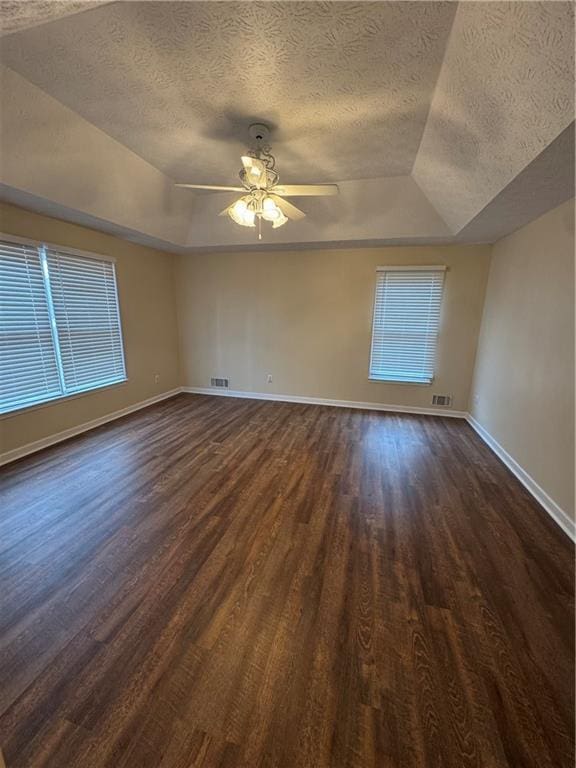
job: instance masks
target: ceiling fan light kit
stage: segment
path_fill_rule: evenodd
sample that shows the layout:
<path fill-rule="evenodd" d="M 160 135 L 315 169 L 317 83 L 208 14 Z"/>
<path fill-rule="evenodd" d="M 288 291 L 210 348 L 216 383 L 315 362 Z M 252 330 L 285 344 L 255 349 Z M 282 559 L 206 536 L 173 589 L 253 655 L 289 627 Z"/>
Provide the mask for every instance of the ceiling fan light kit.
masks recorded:
<path fill-rule="evenodd" d="M 273 229 L 283 226 L 290 220 L 301 220 L 306 214 L 284 198 L 294 196 L 329 196 L 338 194 L 337 184 L 303 185 L 289 185 L 279 186 L 279 175 L 275 168 L 275 160 L 266 141 L 269 135 L 269 130 L 264 124 L 252 124 L 248 132 L 256 145 L 241 157 L 242 165 L 239 175 L 242 186 L 236 187 L 213 185 L 175 184 L 178 187 L 226 192 L 241 191 L 245 194 L 223 210 L 219 215 L 228 217 L 238 225 L 253 228 L 258 227 L 258 239 L 262 239 L 261 228 L 262 220 L 271 223 Z"/>

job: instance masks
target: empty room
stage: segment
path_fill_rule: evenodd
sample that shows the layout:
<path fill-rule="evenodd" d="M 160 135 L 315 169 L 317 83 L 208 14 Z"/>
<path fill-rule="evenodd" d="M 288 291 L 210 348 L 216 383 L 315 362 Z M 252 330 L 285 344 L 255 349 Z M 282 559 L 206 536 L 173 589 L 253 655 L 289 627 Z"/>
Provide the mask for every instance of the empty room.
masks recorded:
<path fill-rule="evenodd" d="M 575 762 L 574 641 L 575 443 L 574 6 L 572 2 L 225 0 L 13 0 L 0 2 L 0 768 L 572 768 Z"/>

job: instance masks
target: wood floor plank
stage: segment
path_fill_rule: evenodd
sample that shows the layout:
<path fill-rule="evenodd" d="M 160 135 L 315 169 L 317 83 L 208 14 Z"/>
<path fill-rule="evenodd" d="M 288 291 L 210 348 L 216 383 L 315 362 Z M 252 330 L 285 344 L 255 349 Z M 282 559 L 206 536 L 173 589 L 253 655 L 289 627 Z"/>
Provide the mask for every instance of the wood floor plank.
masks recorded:
<path fill-rule="evenodd" d="M 463 420 L 190 395 L 180 395 L 0 469 L 0 741 L 8 768 L 501 768 L 565 768 L 574 764 L 574 553 L 572 544 Z"/>

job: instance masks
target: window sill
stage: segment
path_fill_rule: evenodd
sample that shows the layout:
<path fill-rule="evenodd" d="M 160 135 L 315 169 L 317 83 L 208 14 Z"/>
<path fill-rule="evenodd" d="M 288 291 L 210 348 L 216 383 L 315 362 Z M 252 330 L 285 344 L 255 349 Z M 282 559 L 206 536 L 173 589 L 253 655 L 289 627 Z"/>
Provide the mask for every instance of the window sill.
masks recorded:
<path fill-rule="evenodd" d="M 410 386 L 427 387 L 432 386 L 433 381 L 428 382 L 414 381 L 402 381 L 391 379 L 372 377 L 369 376 L 368 379 L 371 382 L 377 383 L 392 384 L 406 386 L 406 385 Z"/>
<path fill-rule="evenodd" d="M 39 403 L 34 403 L 29 405 L 25 405 L 13 410 L 6 412 L 0 414 L 0 420 L 2 420 L 21 415 L 25 413 L 55 405 L 88 395 L 99 392 L 106 389 L 110 389 L 122 386 L 128 383 L 129 379 L 126 379 L 108 384 L 99 385 L 99 386 L 66 395 L 61 395 Z"/>

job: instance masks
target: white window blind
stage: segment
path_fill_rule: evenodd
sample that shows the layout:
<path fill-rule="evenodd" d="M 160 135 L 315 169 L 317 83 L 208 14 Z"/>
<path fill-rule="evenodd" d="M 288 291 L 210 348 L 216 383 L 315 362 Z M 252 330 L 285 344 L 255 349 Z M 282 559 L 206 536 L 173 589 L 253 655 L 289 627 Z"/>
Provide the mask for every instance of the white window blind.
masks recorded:
<path fill-rule="evenodd" d="M 124 380 L 125 375 L 121 328 L 117 299 L 114 263 L 108 261 L 81 257 L 47 248 L 47 257 L 51 291 L 66 393 L 71 393 Z"/>
<path fill-rule="evenodd" d="M 36 248 L 22 244 L 0 242 L 0 411 L 8 411 L 57 396 L 61 393 L 60 381 L 46 296 L 45 283 L 40 257 Z"/>
<path fill-rule="evenodd" d="M 85 257 L 37 244 L 1 240 L 0 245 L 0 414 L 68 395 L 122 381 L 126 379 L 114 263 L 104 259 Z"/>
<path fill-rule="evenodd" d="M 433 379 L 444 281 L 445 266 L 379 268 L 377 272 L 369 375 L 370 379 L 414 383 L 431 383 Z"/>

